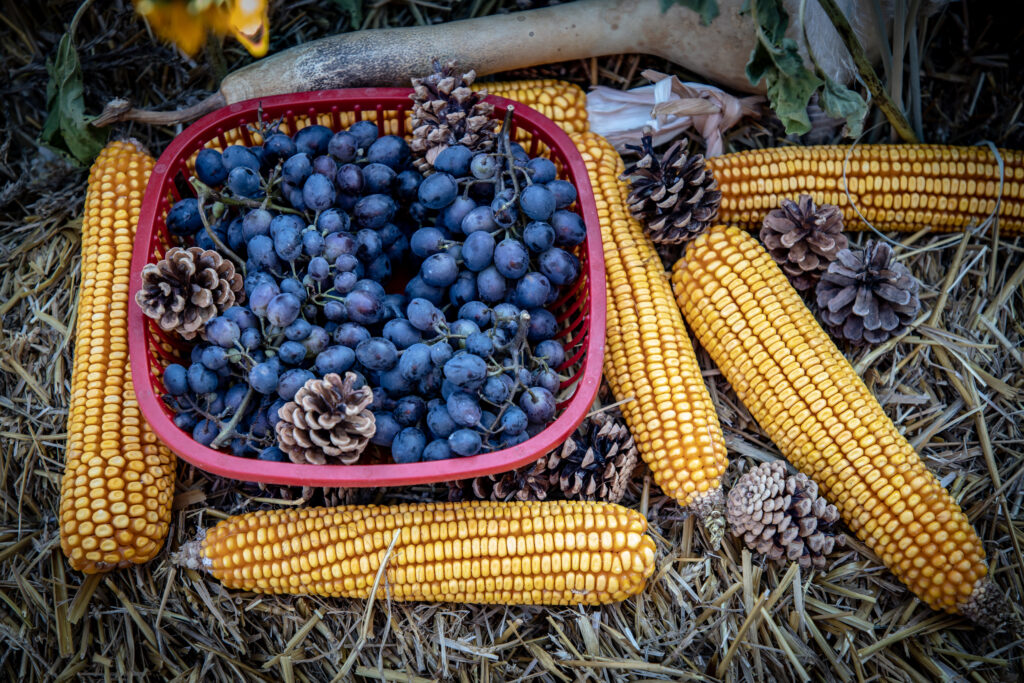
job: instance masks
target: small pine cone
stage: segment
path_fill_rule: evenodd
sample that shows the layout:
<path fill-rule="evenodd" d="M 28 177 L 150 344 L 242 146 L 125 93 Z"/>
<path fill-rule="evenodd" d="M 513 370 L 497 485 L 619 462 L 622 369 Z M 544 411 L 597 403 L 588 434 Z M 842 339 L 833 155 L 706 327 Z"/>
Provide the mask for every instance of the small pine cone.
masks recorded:
<path fill-rule="evenodd" d="M 802 568 L 825 568 L 826 557 L 834 548 L 845 544 L 845 536 L 834 531 L 834 526 L 839 519 L 838 510 L 818 495 L 817 485 L 801 473 L 787 477 L 785 465 L 779 461 L 758 465 L 740 477 L 728 494 L 726 516 L 733 535 L 742 536 L 747 547 L 773 560 L 798 562 Z"/>
<path fill-rule="evenodd" d="M 833 335 L 857 344 L 878 344 L 904 332 L 920 310 L 919 284 L 906 266 L 892 259 L 892 248 L 884 242 L 869 241 L 862 251 L 841 250 L 821 278 L 816 289 L 816 298 L 821 318 Z"/>
<path fill-rule="evenodd" d="M 533 463 L 515 470 L 457 481 L 449 482 L 449 499 L 454 502 L 466 500 L 483 500 L 506 501 L 510 500 L 535 501 L 547 499 L 551 484 L 545 456 Z"/>
<path fill-rule="evenodd" d="M 493 118 L 493 105 L 483 101 L 487 94 L 485 90 L 475 92 L 469 88 L 477 76 L 474 70 L 461 75 L 457 75 L 455 62 L 448 62 L 443 66 L 435 59 L 433 63 L 434 72 L 426 77 L 411 79 L 414 91 L 410 97 L 413 101 L 411 125 L 412 131 L 411 149 L 415 157 L 423 158 L 431 168 L 439 152 L 452 145 L 463 145 L 474 151 L 487 151 L 493 146 L 497 123 Z"/>
<path fill-rule="evenodd" d="M 243 277 L 235 271 L 234 265 L 215 251 L 193 247 L 186 249 L 175 247 L 168 250 L 161 261 L 155 264 L 147 264 L 141 272 L 142 286 L 136 296 L 136 301 L 146 316 L 156 320 L 162 330 L 177 333 L 188 341 L 202 333 L 208 321 L 244 298 Z"/>
<path fill-rule="evenodd" d="M 721 198 L 716 181 L 701 154 L 686 154 L 686 140 L 680 140 L 674 143 L 660 159 L 654 151 L 652 137 L 649 130 L 645 130 L 640 146 L 630 145 L 626 146 L 641 155 L 641 160 L 627 167 L 622 178 L 630 180 L 631 188 L 627 203 L 631 214 L 642 222 L 649 237 L 656 243 L 680 244 L 694 238 L 706 230 L 717 217 Z"/>
<path fill-rule="evenodd" d="M 548 461 L 552 487 L 558 487 L 567 499 L 619 502 L 625 493 L 638 459 L 634 441 L 618 410 L 599 412 L 583 423 L 580 429 L 564 443 L 562 449 L 551 454 Z"/>
<path fill-rule="evenodd" d="M 275 427 L 280 449 L 295 463 L 325 464 L 329 461 L 350 464 L 355 463 L 375 432 L 375 417 L 368 407 L 372 400 L 372 390 L 366 385 L 354 390 L 357 379 L 355 373 L 347 372 L 344 377 L 334 373 L 327 374 L 323 379 L 309 379 L 294 398 L 279 409 L 279 420 Z"/>
<path fill-rule="evenodd" d="M 789 278 L 796 289 L 803 291 L 813 288 L 821 275 L 836 258 L 840 250 L 848 248 L 848 241 L 843 232 L 842 214 L 837 206 L 825 204 L 816 207 L 810 195 L 800 195 L 797 203 L 787 199 L 781 200 L 780 207 L 770 211 L 764 220 L 760 238 L 772 256 Z"/>

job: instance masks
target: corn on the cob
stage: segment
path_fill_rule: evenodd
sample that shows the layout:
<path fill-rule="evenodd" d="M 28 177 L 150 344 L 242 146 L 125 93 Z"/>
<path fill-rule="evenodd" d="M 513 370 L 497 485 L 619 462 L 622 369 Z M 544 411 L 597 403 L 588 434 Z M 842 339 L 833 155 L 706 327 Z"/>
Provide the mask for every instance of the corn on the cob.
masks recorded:
<path fill-rule="evenodd" d="M 445 601 L 502 604 L 600 604 L 622 600 L 641 591 L 654 568 L 655 546 L 646 532 L 647 520 L 637 512 L 611 503 L 561 501 L 557 502 L 482 502 L 405 504 L 390 506 L 351 506 L 261 511 L 228 518 L 207 532 L 206 537 L 185 547 L 178 557 L 188 565 L 207 570 L 228 587 L 265 593 L 292 593 L 368 598 L 382 563 L 387 562 L 376 596 L 409 601 Z"/>
<path fill-rule="evenodd" d="M 809 193 L 816 202 L 837 205 L 842 211 L 847 230 L 865 228 L 856 211 L 878 229 L 910 231 L 929 226 L 938 231 L 957 231 L 982 222 L 995 210 L 999 198 L 1000 229 L 1004 235 L 1024 233 L 1024 151 L 998 150 L 1004 164 L 1002 192 L 1000 196 L 1000 173 L 996 158 L 988 147 L 961 147 L 937 145 L 859 145 L 852 148 L 845 146 L 785 147 L 730 153 L 706 160 L 722 194 L 718 218 L 721 222 L 759 229 L 767 212 L 779 205 L 779 200 Z"/>
<path fill-rule="evenodd" d="M 822 494 L 838 507 L 845 522 L 918 597 L 937 610 L 972 612 L 987 595 L 985 552 L 964 513 L 903 437 L 836 346 L 823 331 L 778 266 L 753 237 L 737 228 L 718 226 L 696 240 L 672 271 L 678 302 L 695 333 L 749 410 L 791 463 L 819 484 Z"/>
<path fill-rule="evenodd" d="M 589 121 L 586 106 L 586 94 L 578 85 L 553 79 L 531 79 L 502 82 L 473 83 L 472 90 L 486 89 L 491 94 L 520 102 L 536 110 L 556 123 L 568 134 L 581 133 L 589 131 Z"/>
<path fill-rule="evenodd" d="M 728 464 L 722 432 L 683 320 L 672 294 L 670 283 L 652 243 L 626 208 L 627 186 L 620 178 L 625 166 L 615 149 L 602 136 L 587 133 L 572 136 L 587 163 L 600 217 L 605 259 L 608 309 L 604 373 L 617 400 L 627 400 L 621 407 L 637 446 L 660 488 L 682 505 L 703 512 L 720 500 L 720 479 Z"/>
<path fill-rule="evenodd" d="M 75 353 L 69 413 L 67 455 L 61 491 L 60 512 L 61 547 L 73 567 L 88 574 L 148 561 L 160 550 L 169 526 L 175 462 L 172 453 L 159 442 L 142 416 L 134 395 L 128 356 L 127 321 L 130 259 L 141 203 L 154 160 L 133 142 L 113 142 L 101 152 L 91 170 L 82 228 L 82 282 L 77 316 Z"/>

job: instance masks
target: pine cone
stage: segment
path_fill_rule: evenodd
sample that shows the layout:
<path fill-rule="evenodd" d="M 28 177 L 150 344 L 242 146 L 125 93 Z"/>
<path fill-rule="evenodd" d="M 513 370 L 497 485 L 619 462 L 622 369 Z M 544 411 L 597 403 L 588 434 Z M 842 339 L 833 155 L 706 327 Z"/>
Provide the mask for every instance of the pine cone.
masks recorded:
<path fill-rule="evenodd" d="M 457 481 L 449 482 L 449 499 L 454 502 L 465 500 L 486 500 L 505 501 L 509 500 L 532 501 L 547 499 L 551 485 L 550 474 L 547 468 L 547 457 L 543 457 L 533 463 L 515 470 Z"/>
<path fill-rule="evenodd" d="M 801 567 L 821 569 L 825 566 L 827 556 L 835 546 L 845 545 L 845 536 L 832 530 L 839 517 L 837 509 L 818 495 L 817 485 L 803 474 L 787 476 L 785 466 L 780 460 L 759 465 L 741 476 L 729 493 L 726 511 L 728 522 L 735 536 L 742 536 L 747 547 L 773 560 L 798 561 Z"/>
<path fill-rule="evenodd" d="M 840 251 L 849 245 L 843 231 L 842 215 L 837 206 L 826 204 L 816 207 L 810 195 L 800 195 L 797 203 L 784 198 L 779 208 L 774 209 L 765 217 L 760 234 L 760 239 L 796 288 L 801 291 L 811 289 Z"/>
<path fill-rule="evenodd" d="M 679 244 L 695 237 L 707 229 L 717 216 L 721 198 L 721 193 L 710 170 L 706 168 L 703 154 L 686 155 L 686 140 L 676 141 L 660 159 L 654 151 L 650 130 L 645 130 L 640 146 L 630 145 L 626 147 L 641 155 L 641 160 L 627 168 L 622 178 L 630 180 L 631 188 L 627 203 L 632 214 L 644 224 L 646 232 L 655 243 Z"/>
<path fill-rule="evenodd" d="M 353 388 L 357 379 L 354 373 L 346 372 L 344 378 L 334 373 L 327 374 L 323 379 L 309 379 L 294 398 L 279 409 L 279 420 L 275 427 L 280 447 L 295 463 L 324 464 L 329 461 L 350 464 L 355 463 L 375 432 L 375 417 L 368 407 L 372 400 L 372 391 L 366 384 L 358 389 Z"/>
<path fill-rule="evenodd" d="M 160 262 L 148 264 L 142 270 L 142 287 L 136 295 L 136 301 L 146 315 L 156 321 L 162 330 L 177 333 L 185 339 L 190 340 L 202 333 L 208 321 L 244 298 L 243 281 L 241 274 L 235 272 L 234 265 L 215 251 L 193 247 L 186 249 L 175 247 L 168 250 Z"/>
<path fill-rule="evenodd" d="M 638 460 L 634 441 L 619 412 L 619 410 L 599 412 L 583 424 L 579 430 L 564 443 L 561 451 L 550 454 L 548 463 L 552 487 L 559 486 L 566 499 L 618 502 L 622 499 Z"/>
<path fill-rule="evenodd" d="M 485 90 L 474 92 L 468 87 L 475 81 L 476 73 L 472 70 L 460 76 L 456 73 L 456 62 L 449 62 L 442 66 L 438 60 L 433 60 L 434 73 L 424 78 L 412 78 L 414 93 L 410 96 L 413 101 L 411 125 L 412 129 L 411 149 L 415 156 L 423 157 L 431 167 L 438 154 L 450 145 L 463 145 L 474 151 L 487 151 L 493 144 L 497 122 L 492 117 L 493 105 L 482 101 L 487 94 Z"/>
<path fill-rule="evenodd" d="M 920 310 L 919 285 L 906 266 L 892 259 L 892 248 L 884 242 L 869 241 L 863 251 L 841 250 L 836 261 L 830 264 L 817 286 L 816 297 L 822 320 L 834 336 L 859 344 L 878 344 L 903 333 Z"/>

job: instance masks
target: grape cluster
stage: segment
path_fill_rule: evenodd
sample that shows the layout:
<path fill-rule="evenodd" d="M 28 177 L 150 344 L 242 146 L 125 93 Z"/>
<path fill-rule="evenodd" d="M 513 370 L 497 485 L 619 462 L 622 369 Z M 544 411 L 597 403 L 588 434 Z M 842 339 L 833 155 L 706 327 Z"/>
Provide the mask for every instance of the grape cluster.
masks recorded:
<path fill-rule="evenodd" d="M 544 157 L 532 158 L 503 131 L 493 151 L 475 153 L 464 146 L 450 146 L 435 159 L 435 172 L 425 178 L 412 166 L 409 145 L 398 136 L 379 136 L 376 126 L 364 120 L 339 133 L 315 124 L 291 136 L 269 129 L 261 146 L 201 150 L 194 162 L 197 197 L 183 199 L 172 206 L 165 221 L 171 235 L 230 257 L 244 274 L 245 301 L 209 321 L 186 366 L 172 363 L 164 371 L 165 402 L 175 413 L 174 423 L 202 444 L 268 460 L 286 460 L 274 437 L 279 410 L 309 379 L 351 371 L 372 388 L 376 431 L 371 442 L 390 449 L 394 461 L 404 463 L 473 455 L 520 444 L 554 420 L 566 351 L 555 338 L 559 325 L 549 307 L 579 278 L 581 265 L 573 250 L 586 239 L 583 220 L 570 209 L 577 197 L 572 183 L 558 179 L 556 165 Z M 402 287 L 392 281 L 392 273 L 413 274 Z"/>

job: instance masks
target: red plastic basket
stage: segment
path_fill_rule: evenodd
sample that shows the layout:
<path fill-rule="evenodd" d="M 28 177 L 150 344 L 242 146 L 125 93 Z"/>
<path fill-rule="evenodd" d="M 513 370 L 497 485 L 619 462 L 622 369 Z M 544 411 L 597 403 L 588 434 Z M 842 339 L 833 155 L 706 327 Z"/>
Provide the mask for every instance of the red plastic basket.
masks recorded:
<path fill-rule="evenodd" d="M 337 487 L 396 486 L 461 479 L 506 471 L 530 463 L 564 442 L 583 420 L 596 395 L 601 380 L 606 322 L 604 262 L 596 203 L 583 159 L 567 135 L 553 122 L 529 107 L 492 95 L 496 118 L 503 118 L 508 105 L 514 104 L 513 138 L 525 146 L 531 155 L 546 154 L 560 167 L 560 176 L 571 181 L 578 190 L 577 208 L 586 223 L 587 238 L 577 251 L 583 268 L 579 282 L 552 307 L 561 327 L 558 337 L 566 348 L 566 360 L 559 373 L 570 377 L 561 386 L 572 393 L 559 406 L 561 412 L 551 425 L 519 446 L 470 457 L 455 457 L 442 461 L 401 464 L 312 465 L 262 461 L 221 452 L 199 444 L 172 422 L 173 414 L 163 403 L 162 369 L 169 363 L 187 361 L 187 345 L 165 334 L 133 304 L 129 308 L 129 354 L 138 404 L 157 435 L 179 456 L 203 470 L 234 479 L 278 484 Z M 158 261 L 171 243 L 163 220 L 172 203 L 189 191 L 190 160 L 202 147 L 253 143 L 254 126 L 262 115 L 262 121 L 282 120 L 282 129 L 293 132 L 314 120 L 337 131 L 360 119 L 374 120 L 384 134 L 407 134 L 411 90 L 395 88 L 367 88 L 282 95 L 237 103 L 207 115 L 177 136 L 160 157 L 151 176 L 141 211 L 131 266 L 130 298 L 132 302 L 141 284 L 140 274 L 145 264 Z"/>

